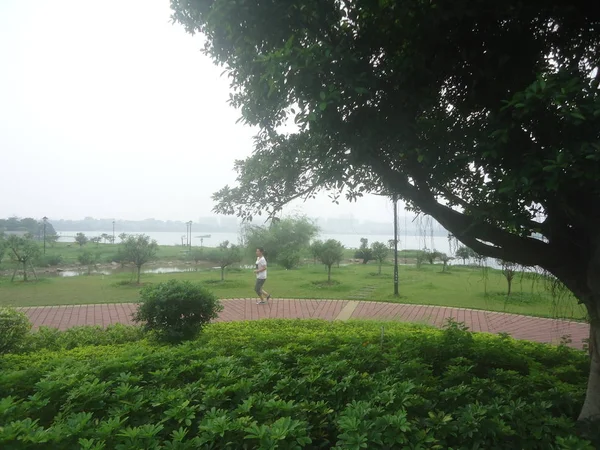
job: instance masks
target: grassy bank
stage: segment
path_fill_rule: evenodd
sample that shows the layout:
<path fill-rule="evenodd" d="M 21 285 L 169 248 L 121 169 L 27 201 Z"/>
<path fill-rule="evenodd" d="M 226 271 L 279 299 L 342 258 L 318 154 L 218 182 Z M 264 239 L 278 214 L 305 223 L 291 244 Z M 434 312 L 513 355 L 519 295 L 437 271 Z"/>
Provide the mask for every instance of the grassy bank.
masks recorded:
<path fill-rule="evenodd" d="M 400 298 L 393 297 L 393 266 L 384 265 L 381 276 L 377 274 L 377 265 L 352 264 L 333 269 L 333 281 L 330 286 L 326 281 L 326 268 L 321 265 L 308 265 L 296 270 L 286 270 L 271 268 L 266 288 L 276 298 L 358 299 L 472 308 L 549 317 L 584 318 L 584 311 L 572 297 L 554 298 L 541 281 L 536 281 L 527 276 L 516 276 L 513 285 L 513 295 L 506 297 L 506 281 L 499 271 L 488 269 L 486 276 L 481 269 L 460 266 L 454 267 L 448 272 L 443 273 L 439 265 L 425 265 L 418 269 L 414 266 L 399 266 Z M 0 279 L 0 305 L 26 306 L 134 302 L 138 300 L 139 287 L 126 284 L 132 278 L 126 274 L 107 276 L 81 276 L 66 278 L 54 277 L 28 283 L 11 283 L 7 277 Z M 177 279 L 203 282 L 221 298 L 253 297 L 254 274 L 251 270 L 233 269 L 228 271 L 224 283 L 219 280 L 220 274 L 218 270 L 203 270 L 196 272 L 161 274 L 147 274 L 142 277 L 142 283 L 154 283 L 171 279 Z"/>

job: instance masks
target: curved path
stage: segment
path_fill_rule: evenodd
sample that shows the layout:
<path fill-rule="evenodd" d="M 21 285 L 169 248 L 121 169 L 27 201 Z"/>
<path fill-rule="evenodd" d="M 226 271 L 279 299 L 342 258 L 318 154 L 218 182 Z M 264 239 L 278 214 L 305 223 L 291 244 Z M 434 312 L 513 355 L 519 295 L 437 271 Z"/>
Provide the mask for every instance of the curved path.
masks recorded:
<path fill-rule="evenodd" d="M 572 347 L 583 348 L 583 340 L 589 338 L 589 324 L 565 320 L 550 319 L 470 309 L 420 305 L 348 300 L 325 300 L 275 299 L 264 305 L 257 305 L 255 299 L 223 299 L 224 309 L 216 321 L 254 320 L 272 318 L 319 318 L 329 320 L 367 319 L 390 320 L 428 324 L 440 327 L 444 325 L 449 318 L 465 323 L 472 332 L 507 333 L 514 338 L 546 343 L 558 344 L 564 336 L 568 336 Z M 119 304 L 100 304 L 18 308 L 28 315 L 34 327 L 47 326 L 62 329 L 83 325 L 97 325 L 106 326 L 117 323 L 132 324 L 131 317 L 137 306 L 134 302 Z"/>

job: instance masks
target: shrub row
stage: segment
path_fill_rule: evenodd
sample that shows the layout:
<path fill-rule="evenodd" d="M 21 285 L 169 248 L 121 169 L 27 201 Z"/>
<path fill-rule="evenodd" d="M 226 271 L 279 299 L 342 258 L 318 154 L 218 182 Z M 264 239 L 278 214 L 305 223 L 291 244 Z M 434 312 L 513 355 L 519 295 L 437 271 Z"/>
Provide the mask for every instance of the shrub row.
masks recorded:
<path fill-rule="evenodd" d="M 198 339 L 172 347 L 144 340 L 126 344 L 75 348 L 70 350 L 4 355 L 0 360 L 0 449 L 50 448 L 55 449 L 285 449 L 314 448 L 355 449 L 475 449 L 592 449 L 592 445 L 574 436 L 574 422 L 585 393 L 587 358 L 582 352 L 488 335 L 466 333 L 457 323 L 442 331 L 415 325 L 364 322 L 276 321 L 211 324 Z"/>

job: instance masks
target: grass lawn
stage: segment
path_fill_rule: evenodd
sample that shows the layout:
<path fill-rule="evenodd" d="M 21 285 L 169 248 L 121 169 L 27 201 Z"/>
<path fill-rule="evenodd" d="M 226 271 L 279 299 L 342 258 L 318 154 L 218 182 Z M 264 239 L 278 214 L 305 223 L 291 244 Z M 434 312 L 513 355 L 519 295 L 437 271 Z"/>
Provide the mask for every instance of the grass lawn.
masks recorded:
<path fill-rule="evenodd" d="M 276 298 L 306 298 L 370 300 L 471 308 L 549 317 L 562 317 L 580 319 L 585 317 L 584 309 L 571 296 L 555 299 L 546 289 L 542 280 L 535 281 L 526 276 L 516 276 L 513 282 L 513 295 L 506 297 L 506 281 L 499 271 L 489 269 L 486 278 L 481 269 L 458 266 L 451 268 L 449 272 L 442 273 L 440 265 L 425 265 L 418 269 L 413 266 L 399 266 L 400 298 L 393 297 L 393 266 L 384 265 L 381 275 L 377 275 L 377 265 L 355 264 L 332 269 L 332 285 L 327 285 L 326 268 L 321 265 L 307 265 L 297 270 L 269 269 L 269 278 L 265 287 Z M 11 282 L 9 277 L 0 278 L 0 305 L 27 306 L 134 302 L 138 300 L 139 286 L 123 284 L 130 280 L 130 275 L 122 274 L 109 276 L 88 276 L 43 278 L 36 282 Z M 254 273 L 250 270 L 233 269 L 228 271 L 224 282 L 219 281 L 220 271 L 215 270 L 181 273 L 143 275 L 141 283 L 155 283 L 172 279 L 190 280 L 204 283 L 221 298 L 236 298 L 253 297 Z"/>

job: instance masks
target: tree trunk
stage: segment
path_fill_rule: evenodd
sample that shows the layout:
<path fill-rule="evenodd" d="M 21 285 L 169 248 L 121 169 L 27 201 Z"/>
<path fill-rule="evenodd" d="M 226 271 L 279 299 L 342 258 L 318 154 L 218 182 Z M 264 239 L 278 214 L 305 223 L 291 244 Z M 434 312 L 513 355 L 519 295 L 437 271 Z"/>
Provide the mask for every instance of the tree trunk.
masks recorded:
<path fill-rule="evenodd" d="M 378 269 L 378 275 L 381 275 L 381 271 L 382 265 L 380 262 Z"/>
<path fill-rule="evenodd" d="M 140 284 L 141 272 L 141 266 L 138 266 L 137 269 L 137 284 Z"/>
<path fill-rule="evenodd" d="M 328 283 L 331 283 L 331 265 L 329 265 L 328 268 Z"/>
<path fill-rule="evenodd" d="M 221 281 L 224 281 L 224 269 L 226 268 L 222 267 L 221 268 Z"/>
<path fill-rule="evenodd" d="M 26 262 L 23 262 L 23 270 L 24 282 L 28 281 L 27 280 L 27 273 Z"/>
<path fill-rule="evenodd" d="M 512 279 L 507 279 L 508 285 L 508 289 L 507 296 L 510 296 L 511 295 L 512 285 Z"/>
<path fill-rule="evenodd" d="M 590 316 L 590 330 L 589 343 L 590 365 L 590 370 L 585 400 L 578 418 L 579 421 L 586 420 L 600 420 L 600 292 L 591 298 L 591 303 L 586 305 Z"/>

